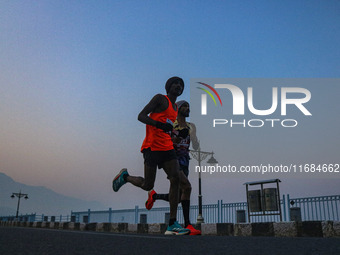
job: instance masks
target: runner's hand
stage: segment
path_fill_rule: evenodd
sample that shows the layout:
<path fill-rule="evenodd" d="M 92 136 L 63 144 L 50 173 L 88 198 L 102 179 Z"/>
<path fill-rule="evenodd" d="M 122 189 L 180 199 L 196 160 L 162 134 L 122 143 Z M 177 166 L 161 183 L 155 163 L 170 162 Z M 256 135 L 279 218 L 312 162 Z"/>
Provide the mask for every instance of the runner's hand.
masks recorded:
<path fill-rule="evenodd" d="M 169 123 L 167 123 L 157 122 L 156 125 L 157 128 L 161 129 L 166 132 L 172 131 L 173 129 L 173 125 L 172 125 Z"/>

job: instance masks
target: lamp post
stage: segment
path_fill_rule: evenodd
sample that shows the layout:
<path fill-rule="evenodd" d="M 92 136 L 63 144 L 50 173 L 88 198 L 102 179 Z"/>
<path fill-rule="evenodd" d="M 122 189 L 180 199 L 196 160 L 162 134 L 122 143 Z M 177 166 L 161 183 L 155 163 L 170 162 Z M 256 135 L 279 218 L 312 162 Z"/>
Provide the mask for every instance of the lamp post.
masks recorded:
<path fill-rule="evenodd" d="M 206 162 L 212 165 L 214 165 L 218 163 L 216 159 L 213 157 L 214 153 L 215 152 L 209 152 L 201 151 L 200 147 L 199 146 L 198 150 L 190 150 L 191 155 L 198 161 L 199 169 L 201 169 L 201 162 L 206 159 L 208 155 L 211 155 L 211 158 Z M 202 197 L 201 178 L 201 171 L 199 171 L 198 176 L 198 180 L 199 192 L 198 197 L 199 209 L 199 213 L 197 219 L 197 224 L 204 223 L 204 219 L 202 215 Z"/>
<path fill-rule="evenodd" d="M 20 200 L 23 196 L 27 201 L 28 197 L 28 194 L 21 193 L 21 191 L 18 193 L 12 193 L 11 198 L 14 199 L 16 197 L 18 197 L 18 202 L 17 206 L 16 219 L 18 219 L 19 209 L 20 204 Z"/>

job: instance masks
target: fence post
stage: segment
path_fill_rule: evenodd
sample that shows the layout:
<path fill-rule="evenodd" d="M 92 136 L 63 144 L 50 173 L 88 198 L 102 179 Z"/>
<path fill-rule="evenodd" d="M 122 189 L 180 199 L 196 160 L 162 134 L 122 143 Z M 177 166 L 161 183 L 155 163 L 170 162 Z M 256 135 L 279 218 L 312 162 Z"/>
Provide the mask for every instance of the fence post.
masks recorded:
<path fill-rule="evenodd" d="M 143 224 L 147 224 L 147 214 L 140 214 L 140 222 L 138 223 Z"/>
<path fill-rule="evenodd" d="M 301 214 L 301 208 L 297 207 L 291 207 L 290 210 L 290 214 L 291 216 L 290 221 L 300 222 L 302 221 Z"/>
<path fill-rule="evenodd" d="M 88 223 L 92 222 L 91 221 L 90 214 L 91 216 L 91 211 L 92 210 L 88 209 Z"/>
<path fill-rule="evenodd" d="M 220 222 L 223 223 L 224 222 L 223 213 L 223 200 L 219 200 L 222 202 L 220 202 L 221 206 L 221 211 Z"/>
<path fill-rule="evenodd" d="M 287 209 L 288 217 L 289 222 L 290 220 L 290 216 L 291 218 L 290 211 L 290 197 L 288 193 L 287 195 L 287 207 L 288 211 Z"/>
<path fill-rule="evenodd" d="M 220 200 L 220 219 L 219 223 L 223 223 L 222 218 L 223 213 L 222 212 L 222 200 Z"/>
<path fill-rule="evenodd" d="M 284 221 L 286 222 L 287 221 L 286 218 L 286 203 L 285 196 L 283 193 L 282 197 L 283 196 L 282 200 L 283 202 L 283 211 Z"/>
<path fill-rule="evenodd" d="M 136 204 L 135 209 L 135 224 L 138 224 L 138 214 L 139 208 Z"/>
<path fill-rule="evenodd" d="M 88 222 L 89 224 L 88 220 L 88 216 L 87 215 L 83 215 L 83 217 L 82 222 L 87 224 Z"/>
<path fill-rule="evenodd" d="M 170 213 L 166 212 L 164 216 L 164 223 L 167 224 L 169 223 L 170 215 Z"/>
<path fill-rule="evenodd" d="M 112 208 L 109 208 L 109 223 L 113 222 L 112 221 Z"/>
<path fill-rule="evenodd" d="M 246 223 L 246 211 L 244 210 L 236 210 L 236 223 Z"/>
<path fill-rule="evenodd" d="M 218 200 L 217 203 L 217 208 L 218 212 L 217 223 L 220 223 L 220 200 Z"/>

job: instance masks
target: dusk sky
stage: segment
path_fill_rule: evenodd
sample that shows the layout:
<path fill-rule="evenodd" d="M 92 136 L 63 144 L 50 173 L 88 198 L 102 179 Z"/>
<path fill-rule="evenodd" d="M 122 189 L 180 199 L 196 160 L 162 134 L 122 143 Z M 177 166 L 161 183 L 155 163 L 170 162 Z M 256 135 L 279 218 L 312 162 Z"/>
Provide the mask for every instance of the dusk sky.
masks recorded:
<path fill-rule="evenodd" d="M 340 0 L 276 1 L 59 1 L 22 1 L 10 0 L 0 2 L 0 171 L 10 176 L 15 180 L 29 185 L 44 186 L 64 195 L 102 202 L 105 206 L 115 208 L 132 208 L 136 205 L 143 207 L 148 194 L 130 185 L 123 186 L 117 194 L 113 192 L 111 186 L 112 177 L 125 166 L 132 175 L 143 175 L 143 160 L 140 149 L 145 133 L 145 125 L 137 121 L 137 115 L 156 93 L 165 93 L 164 85 L 167 79 L 174 75 L 182 77 L 185 83 L 184 93 L 179 99 L 190 100 L 190 78 L 340 78 Z M 245 201 L 243 181 L 214 178 L 208 182 L 203 180 L 204 203 L 214 203 L 218 200 L 234 202 Z M 299 180 L 282 181 L 282 192 L 292 196 L 339 195 L 340 177 L 331 179 L 312 179 L 299 186 Z M 330 122 L 334 121 L 333 129 L 323 146 L 325 155 L 329 154 L 339 162 L 339 105 L 334 93 L 339 96 L 339 87 L 332 89 L 332 101 L 328 103 L 332 111 L 323 108 Z M 161 169 L 158 174 L 155 187 L 157 191 L 164 192 L 170 187 Z M 192 204 L 197 204 L 197 174 L 192 171 L 189 176 L 193 186 Z M 313 87 L 313 98 L 320 92 L 327 101 L 328 95 L 321 87 Z M 319 125 L 319 132 L 324 134 L 328 132 L 327 128 Z M 332 141 L 332 151 L 327 152 L 327 141 Z M 202 144 L 202 149 L 213 150 L 213 146 Z M 323 102 L 320 98 L 314 101 L 314 107 Z M 306 147 L 310 146 L 307 140 L 301 140 Z M 167 205 L 160 201 L 159 206 Z"/>

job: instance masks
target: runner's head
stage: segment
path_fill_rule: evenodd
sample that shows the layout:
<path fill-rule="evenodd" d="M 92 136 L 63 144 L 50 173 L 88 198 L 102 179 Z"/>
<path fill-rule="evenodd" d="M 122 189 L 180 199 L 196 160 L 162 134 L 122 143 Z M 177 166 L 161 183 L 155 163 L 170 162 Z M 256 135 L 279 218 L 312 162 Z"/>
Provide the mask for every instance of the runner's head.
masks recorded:
<path fill-rule="evenodd" d="M 189 104 L 188 102 L 184 100 L 179 100 L 181 101 L 176 102 L 178 109 L 178 113 L 186 117 L 189 117 L 190 109 Z"/>
<path fill-rule="evenodd" d="M 181 92 L 179 92 L 178 96 L 179 96 L 183 93 L 184 87 L 184 81 L 179 77 L 174 76 L 174 77 L 169 78 L 166 83 L 165 85 L 165 89 L 167 93 L 168 94 L 173 84 L 180 84 L 182 88 Z"/>

